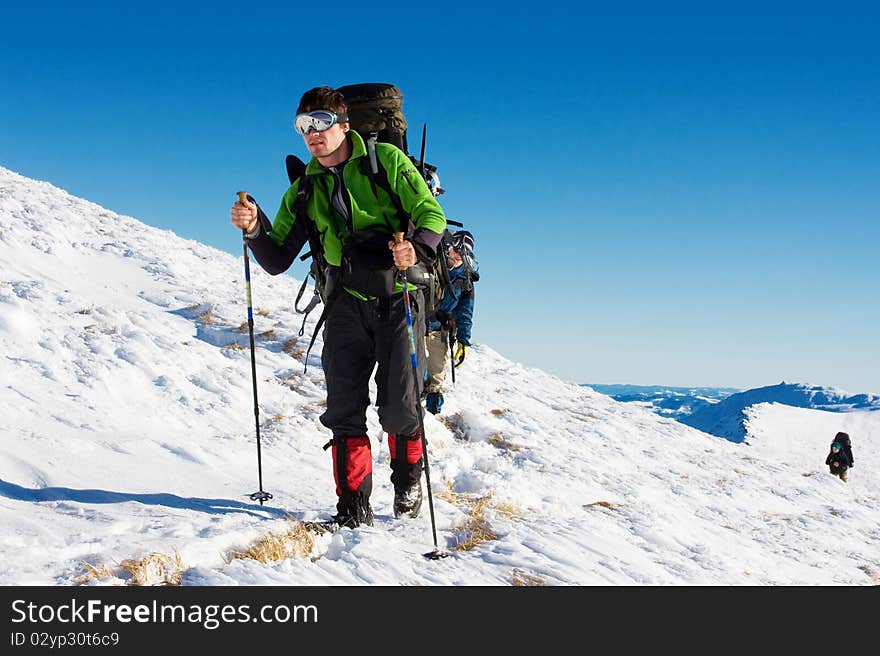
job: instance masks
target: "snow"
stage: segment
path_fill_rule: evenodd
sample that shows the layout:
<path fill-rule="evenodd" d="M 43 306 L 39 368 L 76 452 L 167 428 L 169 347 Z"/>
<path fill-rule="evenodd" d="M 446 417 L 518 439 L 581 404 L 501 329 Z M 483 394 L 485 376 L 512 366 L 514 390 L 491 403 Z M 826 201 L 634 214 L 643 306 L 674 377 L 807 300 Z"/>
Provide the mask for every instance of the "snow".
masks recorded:
<path fill-rule="evenodd" d="M 121 215 L 0 167 L 0 348 L 0 585 L 115 585 L 132 581 L 120 563 L 153 554 L 179 554 L 182 585 L 512 585 L 520 581 L 550 585 L 876 585 L 880 578 L 880 411 L 837 413 L 768 403 L 747 408 L 747 439 L 736 444 L 507 359 L 486 344 L 474 344 L 439 417 L 425 416 L 439 546 L 452 554 L 439 562 L 421 557 L 434 547 L 427 502 L 418 520 L 393 519 L 388 450 L 373 407 L 368 416 L 374 459 L 374 526 L 315 536 L 308 558 L 298 555 L 267 562 L 232 557 L 270 532 L 285 532 L 295 521 L 327 518 L 335 503 L 327 430 L 319 423 L 324 397 L 319 335 L 304 374 L 302 354 L 318 317 L 310 316 L 303 338 L 297 336 L 302 318 L 291 309 L 300 282 L 287 275 L 271 277 L 252 264 L 264 487 L 276 497 L 263 507 L 247 498 L 258 489 L 253 403 L 244 296 L 243 260 Z M 824 462 L 830 440 L 839 429 L 851 433 L 856 464 L 846 484 L 829 474 Z M 456 549 L 482 499 L 482 520 L 495 536 L 468 549 Z M 86 564 L 105 573 L 89 579 Z"/>

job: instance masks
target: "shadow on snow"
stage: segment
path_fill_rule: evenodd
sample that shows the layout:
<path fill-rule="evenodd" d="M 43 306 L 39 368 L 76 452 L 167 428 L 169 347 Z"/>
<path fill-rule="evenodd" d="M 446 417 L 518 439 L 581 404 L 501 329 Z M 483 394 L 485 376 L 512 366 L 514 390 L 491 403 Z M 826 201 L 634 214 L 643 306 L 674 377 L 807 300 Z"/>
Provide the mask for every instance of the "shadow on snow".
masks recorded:
<path fill-rule="evenodd" d="M 242 513 L 263 519 L 269 517 L 283 517 L 288 514 L 281 509 L 265 507 L 228 499 L 185 498 L 165 493 L 141 494 L 116 492 L 96 489 L 85 489 L 81 490 L 62 487 L 53 487 L 29 489 L 0 479 L 0 494 L 11 499 L 30 502 L 69 501 L 80 503 L 101 504 L 136 502 L 146 505 L 155 505 L 214 514 Z"/>

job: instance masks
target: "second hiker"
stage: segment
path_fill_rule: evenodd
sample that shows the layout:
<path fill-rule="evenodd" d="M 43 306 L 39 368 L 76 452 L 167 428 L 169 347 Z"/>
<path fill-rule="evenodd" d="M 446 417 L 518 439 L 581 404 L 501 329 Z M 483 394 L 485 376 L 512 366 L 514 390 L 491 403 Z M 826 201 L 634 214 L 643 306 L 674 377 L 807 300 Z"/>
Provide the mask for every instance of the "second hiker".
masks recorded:
<path fill-rule="evenodd" d="M 443 409 L 446 368 L 448 363 L 447 352 L 455 348 L 452 366 L 458 368 L 464 363 L 471 336 L 474 307 L 474 282 L 479 280 L 479 265 L 474 256 L 474 237 L 469 231 L 461 230 L 453 234 L 446 253 L 450 284 L 440 302 L 434 315 L 428 317 L 428 333 L 426 339 L 428 358 L 428 376 L 425 388 L 427 410 L 436 415 Z"/>
<path fill-rule="evenodd" d="M 231 224 L 247 232 L 247 243 L 260 265 L 273 276 L 287 270 L 311 236 L 314 251 L 326 262 L 324 345 L 321 359 L 326 379 L 327 405 L 320 422 L 332 431 L 332 461 L 338 499 L 334 520 L 343 526 L 372 525 L 372 457 L 366 422 L 370 376 L 376 367 L 378 417 L 390 444 L 395 516 L 416 517 L 421 505 L 422 440 L 418 429 L 421 404 L 413 397 L 412 368 L 401 285 L 396 276 L 397 267 L 429 267 L 447 223 L 443 211 L 406 154 L 389 143 L 376 143 L 377 174 L 372 166 L 363 138 L 350 126 L 344 96 L 327 85 L 303 93 L 294 124 L 311 156 L 303 176 L 288 188 L 272 223 L 255 203 L 236 202 L 231 209 Z M 420 289 L 410 287 L 417 352 L 424 353 L 423 297 Z M 384 188 L 390 188 L 398 198 L 404 217 Z M 405 241 L 395 244 L 392 233 L 404 231 Z M 420 380 L 425 363 L 419 358 Z M 375 176 L 386 176 L 387 182 L 376 180 Z"/>

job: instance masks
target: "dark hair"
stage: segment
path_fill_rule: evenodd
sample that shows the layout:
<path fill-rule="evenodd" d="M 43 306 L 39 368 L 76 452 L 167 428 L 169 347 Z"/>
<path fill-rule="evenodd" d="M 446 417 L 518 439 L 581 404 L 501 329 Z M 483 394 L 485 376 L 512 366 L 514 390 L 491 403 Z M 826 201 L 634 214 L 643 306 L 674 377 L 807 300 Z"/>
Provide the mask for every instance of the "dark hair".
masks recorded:
<path fill-rule="evenodd" d="M 319 109 L 323 109 L 332 111 L 337 114 L 347 114 L 347 107 L 345 103 L 344 96 L 330 86 L 319 86 L 305 92 L 300 99 L 299 106 L 297 110 L 297 114 Z"/>

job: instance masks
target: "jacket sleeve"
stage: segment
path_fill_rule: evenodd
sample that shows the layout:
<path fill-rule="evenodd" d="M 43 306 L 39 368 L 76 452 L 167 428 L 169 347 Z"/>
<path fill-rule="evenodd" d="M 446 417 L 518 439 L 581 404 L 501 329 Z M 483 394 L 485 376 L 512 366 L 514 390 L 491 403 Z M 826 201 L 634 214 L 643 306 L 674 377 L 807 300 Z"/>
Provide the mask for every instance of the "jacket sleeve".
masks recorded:
<path fill-rule="evenodd" d="M 401 150 L 393 147 L 387 149 L 388 155 L 388 164 L 383 163 L 388 173 L 389 183 L 399 196 L 403 209 L 410 215 L 414 225 L 414 232 L 410 238 L 420 259 L 433 261 L 440 240 L 447 225 L 445 215 L 441 207 L 429 189 L 424 179 L 412 162 Z"/>
<path fill-rule="evenodd" d="M 474 295 L 472 290 L 470 291 L 462 292 L 454 312 L 456 323 L 456 338 L 458 342 L 466 346 L 471 346 L 470 341 L 474 307 Z"/>
<path fill-rule="evenodd" d="M 285 194 L 273 225 L 268 219 L 262 209 L 258 206 L 258 213 L 260 228 L 256 235 L 247 239 L 248 245 L 262 268 L 272 275 L 280 274 L 290 267 L 304 245 L 308 240 L 307 217 L 297 221 L 289 199 L 295 199 L 295 187 L 290 187 L 294 192 L 291 197 L 290 190 Z"/>
<path fill-rule="evenodd" d="M 825 464 L 830 466 L 833 455 L 834 454 L 830 453 L 829 454 L 826 459 Z"/>

